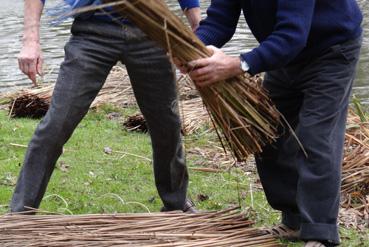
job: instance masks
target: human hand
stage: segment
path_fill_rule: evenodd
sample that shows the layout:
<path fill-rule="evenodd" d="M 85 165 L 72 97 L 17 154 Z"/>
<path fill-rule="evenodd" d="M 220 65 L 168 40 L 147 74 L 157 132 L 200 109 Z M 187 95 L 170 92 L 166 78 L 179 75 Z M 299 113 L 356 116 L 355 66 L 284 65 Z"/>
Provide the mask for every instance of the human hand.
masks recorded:
<path fill-rule="evenodd" d="M 195 32 L 198 27 L 201 20 L 201 9 L 198 7 L 193 8 L 184 10 L 184 14 L 185 14 L 191 27 L 193 32 Z"/>
<path fill-rule="evenodd" d="M 191 78 L 197 86 L 202 87 L 208 86 L 212 84 L 244 73 L 241 68 L 240 64 L 241 64 L 240 58 L 227 55 L 221 50 L 213 46 L 206 47 L 212 52 L 212 56 L 208 58 L 200 59 L 193 61 L 188 64 L 189 69 L 186 70 Z"/>
<path fill-rule="evenodd" d="M 37 41 L 26 41 L 23 46 L 18 56 L 18 64 L 21 71 L 31 79 L 34 86 L 38 86 L 37 85 L 36 75 L 42 75 L 43 73 L 42 69 L 43 61 L 40 43 Z"/>

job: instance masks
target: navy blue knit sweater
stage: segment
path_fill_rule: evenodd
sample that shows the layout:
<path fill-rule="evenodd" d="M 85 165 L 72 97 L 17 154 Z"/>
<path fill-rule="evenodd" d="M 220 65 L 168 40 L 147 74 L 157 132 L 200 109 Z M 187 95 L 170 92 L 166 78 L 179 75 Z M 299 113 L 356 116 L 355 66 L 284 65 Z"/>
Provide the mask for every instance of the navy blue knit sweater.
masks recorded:
<path fill-rule="evenodd" d="M 220 47 L 230 40 L 234 33 L 242 10 L 250 29 L 261 45 L 250 52 L 241 55 L 249 65 L 251 74 L 277 69 L 291 63 L 305 60 L 322 52 L 331 46 L 360 36 L 362 32 L 361 26 L 362 14 L 355 0 L 212 0 L 207 13 L 207 18 L 201 22 L 200 27 L 197 31 L 197 35 L 205 44 Z"/>

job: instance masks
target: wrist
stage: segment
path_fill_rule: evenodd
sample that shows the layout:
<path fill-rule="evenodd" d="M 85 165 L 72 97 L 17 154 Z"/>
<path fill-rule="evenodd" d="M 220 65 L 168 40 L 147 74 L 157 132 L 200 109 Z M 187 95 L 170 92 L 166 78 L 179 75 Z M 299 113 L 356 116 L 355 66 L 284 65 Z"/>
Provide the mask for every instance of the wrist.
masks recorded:
<path fill-rule="evenodd" d="M 231 65 L 232 69 L 233 72 L 235 76 L 240 75 L 246 73 L 242 70 L 241 65 L 241 61 L 240 57 L 233 57 Z"/>
<path fill-rule="evenodd" d="M 23 44 L 40 44 L 40 38 L 38 36 L 30 35 L 24 35 L 22 39 Z"/>
<path fill-rule="evenodd" d="M 198 7 L 195 7 L 191 8 L 187 8 L 183 10 L 183 12 L 186 16 L 187 18 L 196 19 L 201 19 L 201 9 Z"/>

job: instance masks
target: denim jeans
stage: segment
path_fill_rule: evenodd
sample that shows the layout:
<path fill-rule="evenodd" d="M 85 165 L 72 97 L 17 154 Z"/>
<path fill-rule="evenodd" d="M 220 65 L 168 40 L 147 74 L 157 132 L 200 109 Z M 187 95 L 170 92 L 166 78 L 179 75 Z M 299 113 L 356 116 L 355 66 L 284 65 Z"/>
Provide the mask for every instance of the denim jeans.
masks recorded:
<path fill-rule="evenodd" d="M 119 61 L 125 64 L 129 75 L 136 99 L 141 111 L 146 119 L 152 143 L 153 155 L 153 165 L 156 187 L 165 207 L 170 210 L 181 210 L 185 201 L 188 182 L 188 176 L 182 144 L 181 135 L 181 124 L 178 112 L 175 77 L 172 66 L 164 50 L 160 48 L 136 27 L 130 24 L 122 25 L 111 22 L 88 20 L 75 20 L 71 29 L 72 35 L 65 47 L 65 59 L 61 66 L 59 76 L 53 93 L 51 105 L 49 110 L 38 126 L 30 142 L 10 206 L 12 212 L 25 211 L 26 207 L 38 208 L 43 197 L 48 183 L 58 159 L 62 152 L 63 146 L 68 140 L 77 126 L 88 111 L 90 105 L 102 87 L 112 67 Z"/>

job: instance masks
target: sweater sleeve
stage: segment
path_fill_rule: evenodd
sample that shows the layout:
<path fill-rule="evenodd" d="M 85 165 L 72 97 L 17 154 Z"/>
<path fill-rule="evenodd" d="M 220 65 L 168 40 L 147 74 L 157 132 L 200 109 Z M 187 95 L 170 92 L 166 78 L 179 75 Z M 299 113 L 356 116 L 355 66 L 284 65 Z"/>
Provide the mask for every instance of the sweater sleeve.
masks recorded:
<path fill-rule="evenodd" d="M 305 47 L 307 43 L 311 27 L 315 4 L 316 0 L 279 0 L 276 18 L 276 24 L 273 31 L 258 47 L 247 53 L 240 54 L 250 67 L 250 73 L 253 74 L 272 70 L 280 68 L 292 61 Z"/>
<path fill-rule="evenodd" d="M 229 41 L 231 39 L 235 32 L 241 11 L 241 6 L 239 0 L 212 0 L 210 6 L 207 11 L 207 16 L 205 20 L 201 21 L 200 26 L 196 31 L 196 35 L 207 45 L 213 45 L 219 48 Z"/>
<path fill-rule="evenodd" d="M 189 9 L 197 7 L 200 7 L 200 1 L 198 0 L 178 0 L 179 3 L 182 9 L 182 10 Z"/>

